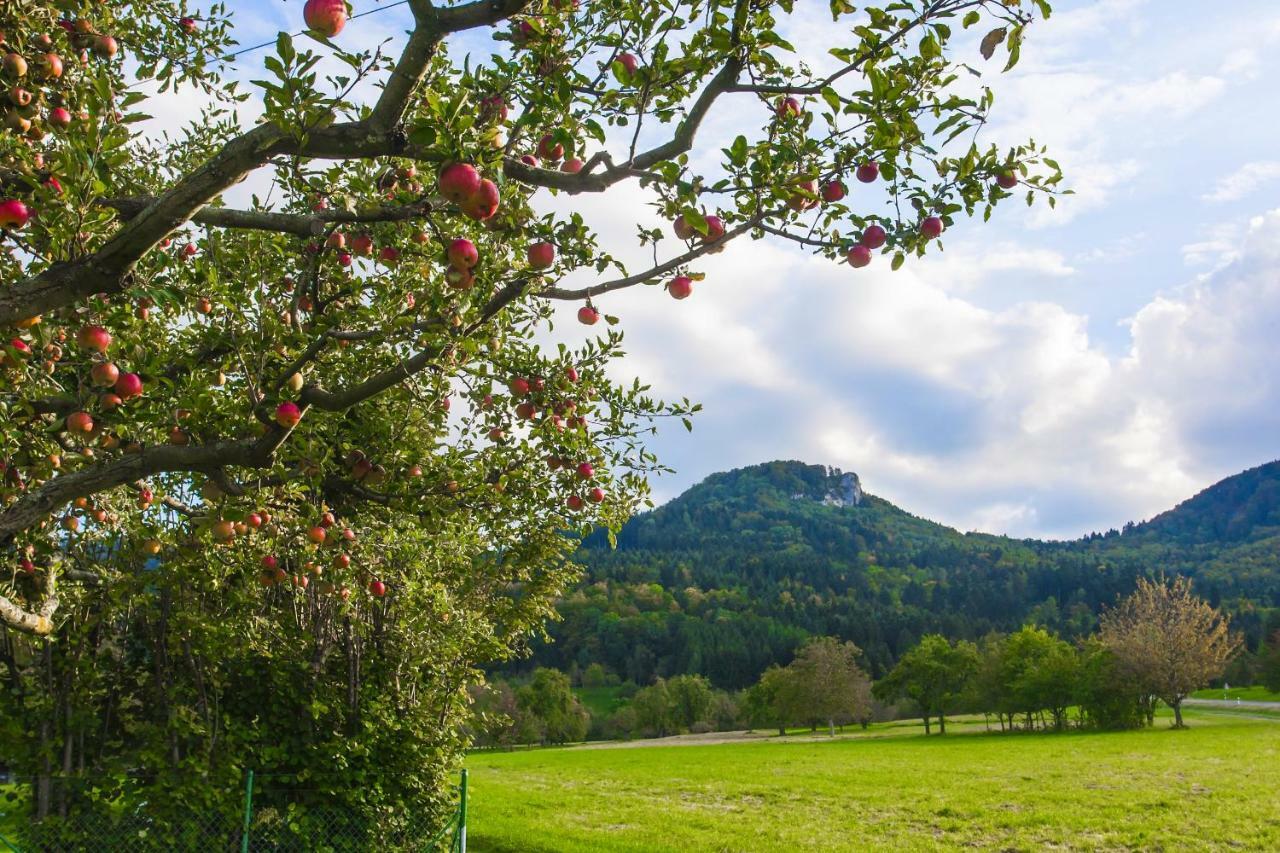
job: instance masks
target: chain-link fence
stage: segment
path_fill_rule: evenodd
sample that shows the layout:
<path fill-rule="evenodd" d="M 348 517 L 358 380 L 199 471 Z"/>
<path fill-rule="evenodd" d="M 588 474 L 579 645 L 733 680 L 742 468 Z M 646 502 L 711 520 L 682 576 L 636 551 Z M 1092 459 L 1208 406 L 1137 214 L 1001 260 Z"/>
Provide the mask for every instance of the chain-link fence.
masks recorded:
<path fill-rule="evenodd" d="M 438 812 L 371 814 L 364 810 L 333 805 L 332 788 L 313 787 L 291 775 L 246 773 L 242 800 L 205 813 L 158 819 L 148 805 L 145 786 L 89 786 L 84 780 L 46 779 L 42 795 L 52 807 L 48 816 L 40 821 L 32 819 L 31 797 L 38 795 L 35 781 L 18 779 L 0 789 L 0 853 L 52 853 L 87 850 L 169 853 L 183 850 L 235 853 L 351 853 L 358 851 L 444 851 L 466 853 L 467 776 L 463 770 L 451 811 L 442 825 Z"/>

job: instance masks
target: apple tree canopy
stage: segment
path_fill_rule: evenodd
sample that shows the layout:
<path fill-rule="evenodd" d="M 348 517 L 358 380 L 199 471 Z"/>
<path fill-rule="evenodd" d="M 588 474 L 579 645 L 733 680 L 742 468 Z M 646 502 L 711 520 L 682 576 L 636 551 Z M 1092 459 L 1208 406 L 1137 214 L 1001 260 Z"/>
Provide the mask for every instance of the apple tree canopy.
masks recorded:
<path fill-rule="evenodd" d="M 351 47 L 375 6 L 316 0 L 288 5 L 300 31 L 255 52 L 236 42 L 235 16 L 220 2 L 199 10 L 171 0 L 12 0 L 0 9 L 4 127 L 0 131 L 0 325 L 4 326 L 0 397 L 0 544 L 11 571 L 0 574 L 0 621 L 34 635 L 55 633 L 61 600 L 105 595 L 118 575 L 159 554 L 162 568 L 197 559 L 216 565 L 218 581 L 307 597 L 322 609 L 391 606 L 413 578 L 434 577 L 444 598 L 484 590 L 471 614 L 495 637 L 546 616 L 576 531 L 617 526 L 646 499 L 645 475 L 659 467 L 643 440 L 661 419 L 689 417 L 697 405 L 656 401 L 642 384 L 619 383 L 609 365 L 624 352 L 608 294 L 648 286 L 654 299 L 697 298 L 699 289 L 731 285 L 702 279 L 700 260 L 745 238 L 791 241 L 852 268 L 900 264 L 937 246 L 958 216 L 983 215 L 1010 197 L 1055 199 L 1059 167 L 1032 143 L 1000 151 L 980 139 L 994 100 L 979 75 L 1015 64 L 1027 26 L 1050 11 L 1041 0 L 903 0 L 874 7 L 832 0 L 822 43 L 788 43 L 791 0 L 475 0 L 410 0 L 412 31 L 370 50 Z M 583 214 L 550 204 L 555 195 L 600 194 L 638 186 L 668 227 L 637 230 L 647 266 L 622 263 L 635 246 L 605 246 Z M 174 89 L 205 105 L 189 126 L 142 133 L 151 96 Z M 562 301 L 578 310 L 567 345 L 547 345 L 546 330 Z M 736 117 L 730 136 L 714 136 L 716 111 Z"/>

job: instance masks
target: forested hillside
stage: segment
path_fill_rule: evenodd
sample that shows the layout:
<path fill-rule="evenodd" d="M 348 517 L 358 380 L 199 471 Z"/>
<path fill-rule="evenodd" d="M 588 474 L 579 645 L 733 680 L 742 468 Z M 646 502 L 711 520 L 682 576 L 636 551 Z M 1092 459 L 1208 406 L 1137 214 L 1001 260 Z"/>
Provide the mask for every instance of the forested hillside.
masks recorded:
<path fill-rule="evenodd" d="M 602 535 L 589 539 L 577 554 L 587 571 L 580 585 L 558 605 L 563 620 L 550 626 L 551 643 L 538 643 L 523 666 L 546 665 L 569 671 L 598 661 L 622 679 L 645 685 L 655 677 L 698 672 L 725 689 L 751 685 L 769 664 L 789 662 L 796 647 L 809 635 L 835 635 L 861 646 L 872 675 L 878 677 L 927 631 L 975 639 L 992 630 L 1009 631 L 1033 621 L 1072 639 L 1094 630 L 1099 609 L 1131 590 L 1137 575 L 1164 572 L 1192 575 L 1198 592 L 1230 612 L 1251 647 L 1280 626 L 1280 461 L 1231 477 L 1147 522 L 1069 542 L 1048 542 L 960 532 L 918 517 L 862 491 L 856 476 L 800 462 L 773 462 L 711 476 L 671 502 L 626 524 L 612 550 Z"/>

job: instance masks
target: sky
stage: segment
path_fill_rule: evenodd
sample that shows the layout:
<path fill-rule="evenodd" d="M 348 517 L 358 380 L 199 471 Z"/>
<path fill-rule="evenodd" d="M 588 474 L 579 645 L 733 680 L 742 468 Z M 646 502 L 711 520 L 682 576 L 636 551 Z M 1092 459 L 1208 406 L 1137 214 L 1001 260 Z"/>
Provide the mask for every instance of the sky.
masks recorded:
<path fill-rule="evenodd" d="M 1233 0 L 1214 15 L 1190 0 L 1056 0 L 1054 17 L 1031 28 L 1018 67 L 1000 76 L 992 63 L 982 81 L 996 92 L 993 120 L 982 139 L 1008 145 L 1031 138 L 1050 147 L 1074 192 L 1055 209 L 1007 204 L 988 223 L 960 221 L 944 234 L 943 249 L 891 273 L 885 258 L 860 271 L 809 255 L 791 243 L 739 241 L 696 267 L 707 276 L 689 299 L 677 303 L 656 288 L 637 288 L 600 299 L 599 308 L 621 317 L 629 354 L 616 371 L 620 380 L 639 375 L 666 399 L 692 398 L 705 406 L 690 435 L 676 422 L 663 428 L 650 447 L 678 473 L 653 480 L 655 499 L 667 500 L 713 472 L 775 459 L 798 459 L 858 473 L 867 491 L 958 529 L 1064 539 L 1150 517 L 1233 473 L 1280 457 L 1280 130 L 1274 82 L 1280 75 L 1280 5 L 1271 0 Z M 633 242 L 636 224 L 659 225 L 639 188 L 624 185 L 603 197 L 539 198 L 547 210 L 579 209 L 613 252 L 643 262 Z M 300 27 L 301 2 L 230 1 L 240 42 L 248 45 Z M 351 21 L 340 38 L 349 47 L 402 42 L 409 18 L 402 7 Z M 826 1 L 798 0 L 799 11 L 782 31 L 796 46 L 829 46 L 832 32 Z M 703 130 L 711 155 L 737 133 L 742 103 L 718 105 Z M 162 129 L 191 119 L 190 103 L 172 97 L 149 108 Z M 571 320 L 577 304 L 562 306 L 555 335 L 572 341 L 590 333 Z M 482 58 L 498 45 L 478 32 L 453 49 Z M 248 54 L 237 65 L 248 80 L 261 61 Z M 355 0 L 357 13 L 378 4 Z"/>

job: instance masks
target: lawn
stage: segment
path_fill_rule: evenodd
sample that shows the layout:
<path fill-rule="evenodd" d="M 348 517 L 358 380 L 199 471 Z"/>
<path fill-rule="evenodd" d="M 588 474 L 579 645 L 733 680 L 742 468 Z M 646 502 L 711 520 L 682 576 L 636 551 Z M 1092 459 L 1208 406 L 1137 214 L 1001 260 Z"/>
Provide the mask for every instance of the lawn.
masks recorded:
<path fill-rule="evenodd" d="M 869 733 L 830 740 L 793 737 L 713 745 L 551 749 L 473 755 L 470 759 L 469 837 L 474 851 L 743 851 L 991 848 L 1012 850 L 1141 848 L 1145 849 L 1280 848 L 1280 724 L 1240 716 L 1187 713 L 1190 731 L 1171 731 L 1163 719 L 1149 732 L 989 736 L 974 722 L 945 737 L 923 738 L 914 727 L 874 727 Z"/>
<path fill-rule="evenodd" d="M 1251 687 L 1238 687 L 1225 690 L 1218 688 L 1211 688 L 1197 691 L 1192 694 L 1192 698 L 1213 699 L 1227 699 L 1231 700 L 1240 699 L 1244 701 L 1263 701 L 1280 702 L 1280 693 L 1270 691 L 1260 685 Z"/>

